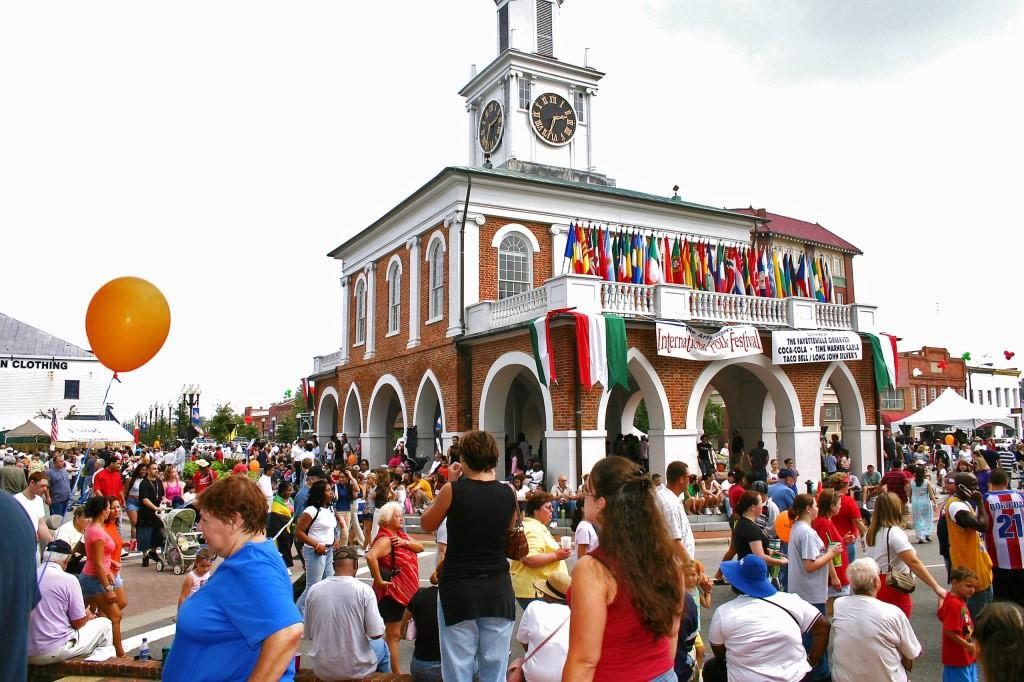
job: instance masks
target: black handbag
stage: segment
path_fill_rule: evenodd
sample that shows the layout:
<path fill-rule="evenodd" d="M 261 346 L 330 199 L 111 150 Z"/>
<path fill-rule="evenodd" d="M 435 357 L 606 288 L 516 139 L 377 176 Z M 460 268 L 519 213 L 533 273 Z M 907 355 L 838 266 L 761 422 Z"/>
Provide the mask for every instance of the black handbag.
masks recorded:
<path fill-rule="evenodd" d="M 382 580 L 386 582 L 390 582 L 396 576 L 400 574 L 401 570 L 398 565 L 397 567 L 395 545 L 391 544 L 390 554 L 391 564 L 391 568 L 389 569 L 384 568 L 382 564 L 380 567 L 380 572 Z"/>

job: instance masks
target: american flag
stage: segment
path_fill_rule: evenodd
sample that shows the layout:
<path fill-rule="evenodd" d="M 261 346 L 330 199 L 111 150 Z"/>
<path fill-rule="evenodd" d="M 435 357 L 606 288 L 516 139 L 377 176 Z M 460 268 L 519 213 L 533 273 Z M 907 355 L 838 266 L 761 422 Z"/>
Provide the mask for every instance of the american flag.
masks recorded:
<path fill-rule="evenodd" d="M 54 443 L 58 442 L 58 421 L 57 412 L 53 408 L 52 413 L 51 429 L 50 432 L 51 442 Z"/>

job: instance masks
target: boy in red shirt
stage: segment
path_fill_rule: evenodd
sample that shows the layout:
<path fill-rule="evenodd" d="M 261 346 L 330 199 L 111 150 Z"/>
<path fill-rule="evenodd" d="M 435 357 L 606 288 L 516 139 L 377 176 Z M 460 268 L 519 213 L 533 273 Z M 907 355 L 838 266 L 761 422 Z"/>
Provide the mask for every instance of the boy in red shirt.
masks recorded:
<path fill-rule="evenodd" d="M 939 608 L 937 615 L 942 624 L 941 661 L 943 665 L 943 682 L 978 682 L 975 644 L 973 638 L 974 626 L 966 603 L 974 594 L 977 588 L 977 575 L 968 568 L 957 566 L 950 574 L 951 587 Z"/>

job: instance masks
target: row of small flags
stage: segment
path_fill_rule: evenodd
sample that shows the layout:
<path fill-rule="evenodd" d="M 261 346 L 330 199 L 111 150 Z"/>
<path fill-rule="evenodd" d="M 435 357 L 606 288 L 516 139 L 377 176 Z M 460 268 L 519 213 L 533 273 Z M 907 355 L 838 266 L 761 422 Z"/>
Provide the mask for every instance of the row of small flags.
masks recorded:
<path fill-rule="evenodd" d="M 814 298 L 821 302 L 835 302 L 832 274 L 825 258 L 819 257 L 812 259 L 803 254 L 796 257 L 773 248 L 755 248 L 707 240 L 642 234 L 637 231 L 619 230 L 575 222 L 570 223 L 564 257 L 568 269 L 577 274 L 596 275 L 607 281 L 650 285 L 664 283 L 685 285 L 697 290 L 776 298 L 799 296 Z"/>

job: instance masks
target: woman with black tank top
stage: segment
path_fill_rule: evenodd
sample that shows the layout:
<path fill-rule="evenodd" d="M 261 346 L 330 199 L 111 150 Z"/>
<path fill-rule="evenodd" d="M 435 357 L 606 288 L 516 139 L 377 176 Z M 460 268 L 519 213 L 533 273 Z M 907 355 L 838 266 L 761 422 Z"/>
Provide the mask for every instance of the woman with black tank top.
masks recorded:
<path fill-rule="evenodd" d="M 446 557 L 439 574 L 438 624 L 440 635 L 443 679 L 447 682 L 468 682 L 476 677 L 482 682 L 503 682 L 506 678 L 509 648 L 516 614 L 514 596 L 505 549 L 506 531 L 513 527 L 516 501 L 513 489 L 496 479 L 495 470 L 498 460 L 498 448 L 493 436 L 485 432 L 471 431 L 462 438 L 456 450 L 461 461 L 462 477 L 444 486 L 421 518 L 421 527 L 428 532 L 434 531 L 447 519 L 448 541 Z"/>

